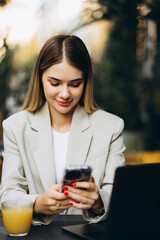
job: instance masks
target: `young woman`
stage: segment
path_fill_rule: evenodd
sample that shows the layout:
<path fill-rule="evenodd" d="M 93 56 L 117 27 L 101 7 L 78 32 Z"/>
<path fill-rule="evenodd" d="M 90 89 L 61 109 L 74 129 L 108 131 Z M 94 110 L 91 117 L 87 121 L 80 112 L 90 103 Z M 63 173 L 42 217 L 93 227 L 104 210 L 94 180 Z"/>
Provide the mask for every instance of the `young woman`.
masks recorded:
<path fill-rule="evenodd" d="M 2 183 L 0 191 L 1 202 L 5 200 L 21 198 L 30 198 L 34 203 L 34 224 L 40 223 L 47 224 L 51 221 L 52 215 L 61 213 L 66 214 L 82 214 L 86 220 L 93 222 L 97 222 L 106 218 L 116 168 L 125 164 L 123 152 L 125 148 L 123 144 L 122 132 L 124 125 L 123 120 L 116 116 L 99 109 L 94 100 L 93 93 L 93 76 L 91 60 L 85 45 L 77 36 L 59 35 L 49 39 L 41 49 L 34 68 L 27 95 L 22 111 L 13 115 L 3 122 L 4 134 L 4 156 L 2 178 Z M 85 165 L 83 164 L 92 166 L 92 182 L 76 182 L 71 186 L 64 186 L 63 192 L 59 192 L 65 166 L 72 165 Z"/>

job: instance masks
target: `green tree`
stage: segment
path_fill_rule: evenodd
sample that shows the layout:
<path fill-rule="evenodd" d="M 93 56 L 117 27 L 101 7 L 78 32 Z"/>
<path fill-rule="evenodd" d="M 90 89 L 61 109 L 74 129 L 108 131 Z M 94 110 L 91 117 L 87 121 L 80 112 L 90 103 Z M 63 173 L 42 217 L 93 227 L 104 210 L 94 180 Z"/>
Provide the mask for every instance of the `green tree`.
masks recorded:
<path fill-rule="evenodd" d="M 156 34 L 157 34 L 156 51 L 154 62 L 152 70 L 152 75 L 149 79 L 148 77 L 142 75 L 140 80 L 139 83 L 139 88 L 141 112 L 146 117 L 144 118 L 143 119 L 143 123 L 145 135 L 145 138 L 146 148 L 153 150 L 156 149 L 160 149 L 160 94 L 160 13 L 160 0 L 155 0 L 149 1 L 145 0 L 147 1 L 138 1 L 139 5 L 143 5 L 148 10 L 145 15 L 141 15 L 140 11 L 139 13 L 139 17 L 144 20 L 145 19 L 151 19 L 155 22 L 157 27 Z M 140 64 L 140 68 L 143 64 L 143 60 Z M 143 31 L 143 29 L 140 30 Z"/>
<path fill-rule="evenodd" d="M 104 14 L 102 18 L 108 18 L 108 15 L 113 22 L 108 43 L 107 43 L 106 47 L 102 61 L 96 71 L 95 92 L 98 102 L 103 107 L 108 111 L 112 112 L 122 117 L 125 121 L 126 125 L 126 129 L 135 130 L 139 129 L 141 127 L 140 112 L 138 101 L 137 89 L 137 80 L 138 82 L 137 74 L 136 51 L 136 32 L 137 18 L 136 20 L 137 13 L 136 8 L 136 4 L 134 0 L 128 1 L 123 1 L 118 0 L 114 1 L 99 1 L 103 4 L 108 8 L 108 14 Z"/>
<path fill-rule="evenodd" d="M 2 57 L 2 60 L 0 62 L 0 108 L 1 112 L 5 113 L 5 104 L 7 96 L 10 94 L 9 82 L 11 77 L 13 67 L 12 62 L 13 57 L 14 53 L 14 49 L 9 48 L 8 44 L 7 43 L 5 38 L 3 41 L 3 46 L 1 47 L 1 51 L 3 48 L 4 54 Z"/>
<path fill-rule="evenodd" d="M 9 0 L 0 0 L 0 7 L 4 7 L 6 5 L 11 1 Z"/>
<path fill-rule="evenodd" d="M 91 6 L 94 5 L 93 9 L 84 11 L 88 17 L 86 23 L 87 24 L 104 19 L 111 19 L 113 22 L 110 33 L 110 37 L 106 45 L 102 61 L 99 66 L 95 66 L 95 74 L 96 78 L 95 83 L 95 93 L 98 103 L 106 110 L 117 114 L 123 118 L 126 124 L 126 130 L 143 131 L 145 137 L 146 149 L 151 150 L 160 149 L 160 86 L 160 6 L 160 0 L 129 0 L 113 0 L 90 0 Z M 137 35 L 138 31 L 144 32 L 144 36 L 147 37 L 147 30 L 144 26 L 140 29 L 138 29 L 138 19 L 153 19 L 157 25 L 157 49 L 152 71 L 152 77 L 146 78 L 143 74 L 142 69 L 145 59 L 140 62 L 136 59 L 137 43 Z M 145 9 L 145 13 L 138 10 L 141 8 Z M 94 4 L 99 3 L 96 8 Z M 87 15 L 86 11 L 90 13 Z"/>
<path fill-rule="evenodd" d="M 6 108 L 5 105 L 7 96 L 10 94 L 9 81 L 11 76 L 12 68 L 12 60 L 14 52 L 14 50 L 10 49 L 6 42 L 6 38 L 5 40 L 4 38 L 3 45 L 0 50 L 5 53 L 1 56 L 0 63 L 0 150 L 2 147 L 2 122 L 5 117 L 7 114 Z"/>

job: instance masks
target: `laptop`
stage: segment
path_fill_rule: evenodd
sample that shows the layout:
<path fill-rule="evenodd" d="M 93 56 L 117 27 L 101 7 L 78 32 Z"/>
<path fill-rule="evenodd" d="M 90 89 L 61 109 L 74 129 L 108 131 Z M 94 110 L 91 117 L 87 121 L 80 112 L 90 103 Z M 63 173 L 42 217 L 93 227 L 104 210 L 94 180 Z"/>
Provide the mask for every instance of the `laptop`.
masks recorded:
<path fill-rule="evenodd" d="M 84 224 L 68 226 L 62 227 L 63 230 L 71 234 L 73 234 L 81 239 L 96 240 L 101 240 L 108 239 L 106 240 L 128 239 L 126 240 L 135 239 L 160 239 L 160 166 L 159 162 L 154 164 L 149 164 L 139 165 L 120 167 L 116 169 L 112 194 L 109 209 L 107 220 L 98 223 L 88 224 L 89 223 Z"/>

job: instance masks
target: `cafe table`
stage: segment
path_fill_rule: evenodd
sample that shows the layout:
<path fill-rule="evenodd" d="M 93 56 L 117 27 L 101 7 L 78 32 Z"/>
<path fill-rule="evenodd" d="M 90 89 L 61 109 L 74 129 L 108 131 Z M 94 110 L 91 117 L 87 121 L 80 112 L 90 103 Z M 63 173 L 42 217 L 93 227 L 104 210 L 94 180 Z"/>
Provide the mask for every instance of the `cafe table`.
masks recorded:
<path fill-rule="evenodd" d="M 2 219 L 2 217 L 0 214 L 0 240 L 73 240 L 80 239 L 74 235 L 68 233 L 63 230 L 62 229 L 63 226 L 80 224 L 85 223 L 85 221 L 81 215 L 57 215 L 53 216 L 53 220 L 52 221 L 49 225 L 45 226 L 45 225 L 36 226 L 32 226 L 28 235 L 23 237 L 13 237 L 9 236 L 5 230 Z"/>

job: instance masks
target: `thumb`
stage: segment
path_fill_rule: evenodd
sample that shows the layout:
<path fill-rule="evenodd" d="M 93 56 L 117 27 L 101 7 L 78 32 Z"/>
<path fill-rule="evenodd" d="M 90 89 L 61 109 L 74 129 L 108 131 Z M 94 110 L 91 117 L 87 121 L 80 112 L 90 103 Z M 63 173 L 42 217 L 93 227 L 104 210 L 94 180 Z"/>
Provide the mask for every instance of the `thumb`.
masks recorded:
<path fill-rule="evenodd" d="M 52 189 L 55 191 L 59 191 L 61 187 L 61 185 L 59 184 L 57 184 L 53 186 L 52 185 Z"/>
<path fill-rule="evenodd" d="M 94 177 L 92 175 L 91 182 L 95 183 Z"/>

